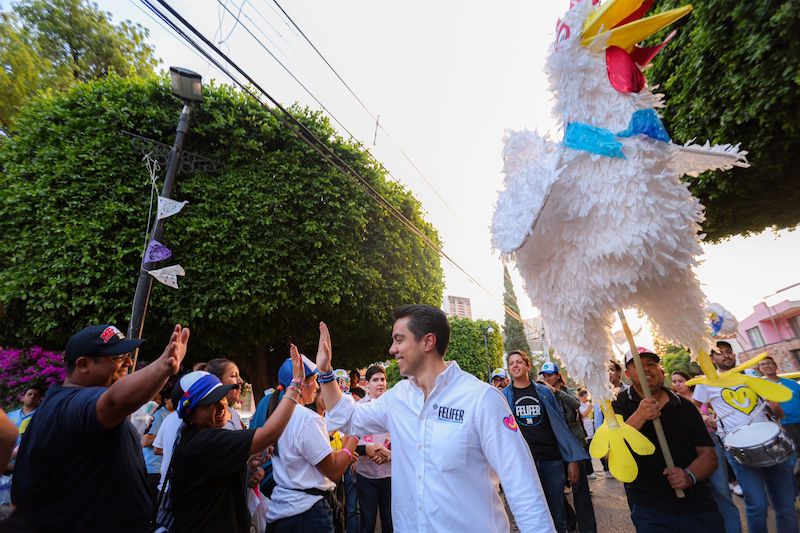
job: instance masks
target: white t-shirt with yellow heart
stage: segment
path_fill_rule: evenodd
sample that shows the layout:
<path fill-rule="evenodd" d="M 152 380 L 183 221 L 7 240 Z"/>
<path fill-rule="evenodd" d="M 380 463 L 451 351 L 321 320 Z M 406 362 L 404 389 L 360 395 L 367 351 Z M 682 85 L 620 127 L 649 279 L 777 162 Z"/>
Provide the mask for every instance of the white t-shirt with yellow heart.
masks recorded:
<path fill-rule="evenodd" d="M 717 433 L 721 438 L 734 429 L 750 422 L 769 421 L 763 409 L 758 408 L 763 401 L 752 388 L 745 385 L 721 388 L 702 384 L 696 386 L 693 395 L 693 399 L 701 403 L 710 403 L 717 417 Z"/>

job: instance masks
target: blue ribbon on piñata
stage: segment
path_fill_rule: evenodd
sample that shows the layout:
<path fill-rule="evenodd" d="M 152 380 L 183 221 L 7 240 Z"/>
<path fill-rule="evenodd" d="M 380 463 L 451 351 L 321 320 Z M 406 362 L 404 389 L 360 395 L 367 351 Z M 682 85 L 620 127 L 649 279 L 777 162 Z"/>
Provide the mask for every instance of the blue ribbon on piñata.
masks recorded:
<path fill-rule="evenodd" d="M 615 158 L 625 158 L 622 149 L 622 143 L 616 137 L 630 137 L 642 134 L 659 141 L 670 142 L 670 137 L 654 109 L 636 110 L 632 115 L 627 129 L 615 134 L 607 129 L 580 122 L 571 122 L 567 124 L 562 144 L 566 147 Z"/>

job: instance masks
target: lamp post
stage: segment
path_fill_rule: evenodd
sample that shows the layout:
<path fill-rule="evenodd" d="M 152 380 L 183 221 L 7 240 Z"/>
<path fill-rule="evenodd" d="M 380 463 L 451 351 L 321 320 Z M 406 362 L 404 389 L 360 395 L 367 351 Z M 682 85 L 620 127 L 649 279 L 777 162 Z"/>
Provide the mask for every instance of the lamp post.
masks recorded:
<path fill-rule="evenodd" d="M 176 67 L 170 67 L 171 87 L 173 94 L 183 100 L 183 107 L 178 121 L 175 140 L 169 154 L 164 183 L 160 196 L 170 198 L 180 164 L 182 147 L 189 128 L 193 103 L 202 101 L 202 78 L 200 74 L 184 68 Z M 152 277 L 147 271 L 153 268 L 153 263 L 145 262 L 143 256 L 134 298 L 131 316 L 127 333 L 128 338 L 141 338 L 146 313 L 153 281 Z M 161 240 L 164 232 L 164 225 L 156 216 L 151 239 Z M 135 371 L 138 355 L 138 348 L 134 353 L 131 371 Z"/>
<path fill-rule="evenodd" d="M 492 370 L 488 347 L 488 336 L 494 333 L 494 330 L 492 326 L 487 326 L 483 334 L 485 347 L 486 357 L 487 355 L 488 368 L 487 381 L 491 384 L 491 378 Z"/>

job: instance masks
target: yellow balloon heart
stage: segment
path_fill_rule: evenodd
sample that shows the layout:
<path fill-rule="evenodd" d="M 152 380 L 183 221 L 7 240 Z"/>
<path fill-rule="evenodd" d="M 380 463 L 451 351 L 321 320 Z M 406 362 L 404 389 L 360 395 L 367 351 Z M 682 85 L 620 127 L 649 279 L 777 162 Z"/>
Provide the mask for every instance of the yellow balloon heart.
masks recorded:
<path fill-rule="evenodd" d="M 722 399 L 729 405 L 745 414 L 749 414 L 756 406 L 758 402 L 758 396 L 753 390 L 748 387 L 743 387 L 736 389 L 725 388 L 721 392 Z"/>
<path fill-rule="evenodd" d="M 649 455 L 655 452 L 655 445 L 637 430 L 624 422 L 622 416 L 615 414 L 609 400 L 601 408 L 604 414 L 604 421 L 592 440 L 589 451 L 592 457 L 599 459 L 608 455 L 609 470 L 614 477 L 620 481 L 629 483 L 635 480 L 638 474 L 638 468 L 635 459 L 631 453 L 631 449 L 639 455 Z"/>

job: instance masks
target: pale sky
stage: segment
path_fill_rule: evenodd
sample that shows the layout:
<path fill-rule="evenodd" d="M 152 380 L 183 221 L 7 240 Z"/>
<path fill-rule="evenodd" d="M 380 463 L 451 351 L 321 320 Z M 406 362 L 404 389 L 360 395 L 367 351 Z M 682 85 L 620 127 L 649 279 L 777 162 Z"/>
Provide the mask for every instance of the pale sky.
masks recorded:
<path fill-rule="evenodd" d="M 375 123 L 269 0 L 178 0 L 169 3 L 215 43 L 228 37 L 220 47 L 283 104 L 298 101 L 315 109 L 321 108 L 244 29 L 246 25 L 383 164 L 420 199 L 430 221 L 437 227 L 446 252 L 488 290 L 489 295 L 443 259 L 447 294 L 470 297 L 474 318 L 492 318 L 502 323 L 503 275 L 499 255 L 491 250 L 489 228 L 495 197 L 502 184 L 501 144 L 505 129 L 552 130 L 555 124 L 550 115 L 551 103 L 542 69 L 548 45 L 552 41 L 556 20 L 568 6 L 568 1 L 504 1 L 490 4 L 449 0 L 389 2 L 342 0 L 334 2 L 283 0 L 283 7 L 379 120 L 389 135 L 379 129 L 374 148 Z M 710 300 L 719 302 L 742 320 L 760 299 L 800 280 L 800 231 L 775 234 L 768 232 L 748 238 L 737 237 L 718 245 L 707 245 L 698 274 Z M 150 39 L 163 66 L 184 66 L 225 84 L 226 76 L 208 65 L 142 12 L 145 7 L 136 0 L 99 0 L 100 8 L 111 12 L 115 20 L 130 19 L 151 29 Z M 515 286 L 523 317 L 535 316 L 535 308 L 524 293 L 520 277 L 514 271 Z M 450 207 L 443 202 L 401 153 L 408 155 Z M 799 288 L 769 299 L 771 305 L 787 297 L 800 298 Z M 241 15 L 239 25 L 222 5 Z"/>

